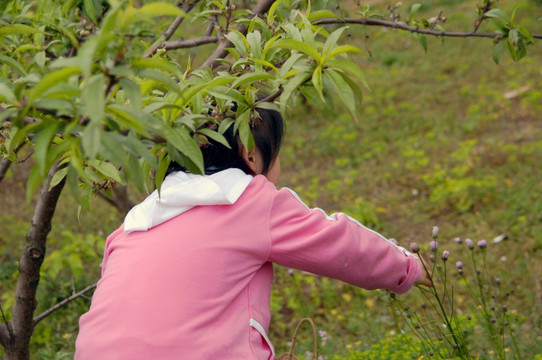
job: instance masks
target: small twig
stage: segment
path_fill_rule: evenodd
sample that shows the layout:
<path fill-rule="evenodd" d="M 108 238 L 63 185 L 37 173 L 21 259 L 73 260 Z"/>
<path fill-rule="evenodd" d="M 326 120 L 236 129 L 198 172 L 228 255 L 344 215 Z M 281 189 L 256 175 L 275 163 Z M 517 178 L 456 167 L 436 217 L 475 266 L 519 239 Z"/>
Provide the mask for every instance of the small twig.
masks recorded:
<path fill-rule="evenodd" d="M 12 346 L 14 337 L 13 331 L 10 323 L 7 319 L 0 302 L 0 313 L 4 323 L 2 327 L 0 327 L 0 343 L 5 346 L 7 347 L 8 345 Z"/>
<path fill-rule="evenodd" d="M 151 46 L 147 51 L 142 57 L 147 58 L 155 54 L 157 50 L 163 48 L 164 42 L 168 41 L 181 24 L 186 17 L 182 15 L 176 18 L 155 43 L 151 45 Z M 188 13 L 200 0 L 196 0 L 186 5 L 181 8 L 184 13 Z M 180 2 L 178 6 L 182 5 Z"/>
<path fill-rule="evenodd" d="M 283 90 L 282 86 L 280 86 L 279 90 L 274 93 L 269 95 L 262 99 L 256 102 L 255 104 L 268 102 L 272 102 L 282 94 Z"/>
<path fill-rule="evenodd" d="M 214 67 L 218 65 L 217 59 L 222 58 L 228 54 L 227 48 L 232 45 L 229 41 L 221 39 L 220 43 L 212 54 L 201 64 L 199 68 L 203 69 L 207 67 Z M 252 10 L 253 16 L 248 16 L 249 19 L 255 16 L 262 16 L 266 12 L 267 12 L 273 3 L 273 0 L 259 0 L 258 2 Z M 237 28 L 238 31 L 243 34 L 246 34 L 248 30 L 247 26 L 244 24 L 240 24 Z"/>
<path fill-rule="evenodd" d="M 93 284 L 88 286 L 84 289 L 74 294 L 58 303 L 44 312 L 37 316 L 33 320 L 33 326 L 36 326 L 39 322 L 52 313 L 57 310 L 61 308 L 72 301 L 80 297 L 82 297 L 88 292 L 96 288 L 97 284 Z"/>

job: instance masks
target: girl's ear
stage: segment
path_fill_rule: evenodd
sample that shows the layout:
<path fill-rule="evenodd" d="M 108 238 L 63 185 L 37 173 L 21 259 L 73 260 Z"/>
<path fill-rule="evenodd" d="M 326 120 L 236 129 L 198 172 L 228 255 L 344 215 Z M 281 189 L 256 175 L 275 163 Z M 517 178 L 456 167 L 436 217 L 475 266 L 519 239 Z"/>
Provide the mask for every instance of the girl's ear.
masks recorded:
<path fill-rule="evenodd" d="M 263 159 L 261 154 L 258 148 L 254 147 L 253 151 L 248 152 L 246 148 L 242 145 L 242 157 L 246 164 L 252 172 L 254 174 L 262 174 L 263 170 Z"/>

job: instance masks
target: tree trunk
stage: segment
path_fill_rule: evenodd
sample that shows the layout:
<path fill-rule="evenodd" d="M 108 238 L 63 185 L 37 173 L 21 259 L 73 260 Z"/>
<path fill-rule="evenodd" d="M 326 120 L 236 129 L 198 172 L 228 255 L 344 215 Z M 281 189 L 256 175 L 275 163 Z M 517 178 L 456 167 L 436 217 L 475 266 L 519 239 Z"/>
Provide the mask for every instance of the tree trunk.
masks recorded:
<path fill-rule="evenodd" d="M 57 203 L 65 183 L 65 179 L 55 186 L 49 191 L 50 182 L 54 174 L 58 169 L 55 164 L 51 169 L 45 181 L 35 208 L 31 224 L 26 236 L 25 248 L 19 263 L 19 274 L 17 282 L 15 298 L 11 319 L 6 326 L 9 332 L 7 341 L 1 341 L 5 351 L 6 360 L 26 360 L 30 359 L 29 347 L 30 339 L 34 330 L 33 316 L 37 303 L 36 292 L 40 277 L 40 269 L 45 256 L 47 236 L 51 229 L 52 220 Z"/>

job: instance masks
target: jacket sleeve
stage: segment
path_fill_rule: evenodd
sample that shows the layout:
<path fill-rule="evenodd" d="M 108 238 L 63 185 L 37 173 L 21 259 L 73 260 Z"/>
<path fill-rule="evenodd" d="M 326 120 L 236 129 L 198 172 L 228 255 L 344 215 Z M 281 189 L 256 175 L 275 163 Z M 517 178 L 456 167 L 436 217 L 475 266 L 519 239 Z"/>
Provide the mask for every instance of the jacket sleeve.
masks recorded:
<path fill-rule="evenodd" d="M 319 209 L 309 209 L 292 190 L 284 188 L 277 191 L 270 212 L 269 227 L 271 246 L 269 260 L 278 264 L 341 280 L 366 289 L 384 288 L 398 294 L 407 292 L 421 275 L 422 267 L 419 261 L 405 249 L 395 245 L 376 232 L 365 227 L 355 220 L 339 212 L 330 216 Z"/>

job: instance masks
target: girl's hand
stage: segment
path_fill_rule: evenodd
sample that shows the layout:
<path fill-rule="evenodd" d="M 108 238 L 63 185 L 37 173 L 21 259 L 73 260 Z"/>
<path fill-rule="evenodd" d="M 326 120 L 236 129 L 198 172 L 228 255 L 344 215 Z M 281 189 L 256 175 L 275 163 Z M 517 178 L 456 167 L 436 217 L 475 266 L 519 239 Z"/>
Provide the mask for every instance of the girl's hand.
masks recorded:
<path fill-rule="evenodd" d="M 415 285 L 421 285 L 429 287 L 433 287 L 433 285 L 431 279 L 432 275 L 428 265 L 427 264 L 419 254 L 418 255 L 418 259 L 420 262 L 422 266 L 422 273 L 420 277 L 415 283 Z"/>

